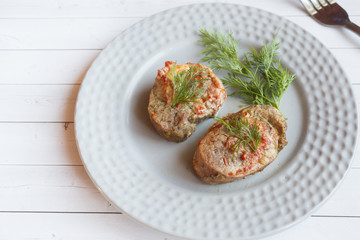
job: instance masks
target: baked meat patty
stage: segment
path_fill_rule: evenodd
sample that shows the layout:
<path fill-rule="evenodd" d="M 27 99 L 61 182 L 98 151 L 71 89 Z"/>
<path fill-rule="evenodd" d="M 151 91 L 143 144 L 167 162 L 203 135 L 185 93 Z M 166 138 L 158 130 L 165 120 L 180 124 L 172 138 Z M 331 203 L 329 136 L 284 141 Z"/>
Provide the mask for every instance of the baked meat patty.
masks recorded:
<path fill-rule="evenodd" d="M 171 61 L 167 61 L 162 69 L 159 70 L 153 87 L 150 93 L 148 110 L 151 121 L 158 133 L 170 141 L 179 142 L 186 140 L 196 129 L 196 125 L 207 118 L 214 116 L 216 114 L 227 98 L 226 91 L 221 81 L 207 66 L 197 63 L 190 63 L 179 65 Z M 183 72 L 190 71 L 191 68 L 193 72 L 202 72 L 194 79 L 198 80 L 194 86 L 197 90 L 201 89 L 201 94 L 195 99 L 191 99 L 185 103 L 173 104 L 174 94 L 174 87 L 173 80 L 175 75 Z M 186 80 L 192 80 L 191 78 Z"/>
<path fill-rule="evenodd" d="M 275 108 L 271 106 L 259 105 L 253 105 L 235 113 L 229 114 L 222 119 L 227 122 L 231 119 L 241 119 L 246 121 L 250 124 L 255 124 L 261 137 L 256 151 L 241 143 L 235 152 L 234 146 L 240 139 L 235 137 L 223 123 L 217 122 L 211 126 L 205 136 L 199 141 L 198 146 L 193 159 L 194 170 L 201 180 L 210 184 L 218 184 L 231 182 L 255 173 L 262 170 L 276 158 L 279 151 L 287 144 L 285 135 L 286 123 L 282 114 Z"/>

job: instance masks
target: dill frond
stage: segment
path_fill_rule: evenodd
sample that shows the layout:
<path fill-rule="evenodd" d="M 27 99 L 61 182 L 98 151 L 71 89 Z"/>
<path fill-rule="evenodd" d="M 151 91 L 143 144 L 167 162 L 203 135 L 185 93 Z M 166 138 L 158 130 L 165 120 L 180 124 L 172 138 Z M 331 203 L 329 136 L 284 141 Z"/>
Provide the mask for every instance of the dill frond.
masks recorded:
<path fill-rule="evenodd" d="M 241 61 L 238 55 L 238 43 L 231 33 L 225 34 L 214 31 L 208 31 L 204 29 L 200 29 L 200 38 L 199 43 L 204 47 L 202 51 L 203 57 L 200 61 L 208 62 L 213 70 L 224 70 L 228 75 L 222 79 L 225 86 L 237 89 L 231 93 L 238 96 L 248 104 L 256 104 L 271 105 L 279 109 L 281 99 L 284 93 L 295 78 L 295 74 L 291 73 L 288 69 L 283 67 L 278 56 L 278 52 L 280 45 L 277 41 L 276 36 L 269 44 L 265 44 L 258 52 L 255 48 L 250 48 L 249 52 L 245 53 Z"/>
<path fill-rule="evenodd" d="M 205 91 L 207 86 L 206 80 L 211 80 L 208 78 L 203 78 L 204 75 L 207 75 L 206 69 L 200 69 L 195 66 L 191 66 L 189 70 L 180 71 L 176 73 L 175 68 L 176 70 L 176 64 L 173 64 L 171 68 L 172 75 L 171 80 L 173 84 L 173 95 L 172 108 L 179 104 L 184 104 L 190 107 L 190 103 L 200 103 L 196 99 L 201 98 Z"/>
<path fill-rule="evenodd" d="M 227 120 L 221 119 L 223 118 L 216 117 L 215 120 L 224 125 L 228 129 L 232 136 L 236 137 L 239 140 L 231 147 L 234 151 L 234 153 L 239 151 L 240 147 L 243 145 L 245 148 L 248 147 L 254 152 L 256 152 L 259 144 L 261 140 L 261 133 L 259 130 L 258 126 L 254 123 L 250 124 L 247 119 L 237 118 L 231 118 Z"/>

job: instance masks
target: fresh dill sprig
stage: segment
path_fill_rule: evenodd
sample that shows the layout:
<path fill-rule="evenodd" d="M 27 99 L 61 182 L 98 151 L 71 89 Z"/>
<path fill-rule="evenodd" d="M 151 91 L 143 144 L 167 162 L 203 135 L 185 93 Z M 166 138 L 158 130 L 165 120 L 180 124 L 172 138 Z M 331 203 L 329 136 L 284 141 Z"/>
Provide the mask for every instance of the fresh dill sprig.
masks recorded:
<path fill-rule="evenodd" d="M 204 48 L 201 53 L 205 56 L 200 61 L 208 62 L 210 67 L 216 70 L 224 70 L 228 76 L 222 79 L 225 86 L 237 89 L 231 95 L 237 95 L 241 98 L 248 104 L 254 104 L 271 105 L 279 109 L 281 99 L 284 93 L 295 78 L 295 74 L 290 73 L 288 69 L 283 67 L 278 56 L 279 44 L 276 37 L 268 44 L 266 44 L 258 51 L 252 47 L 248 53 L 246 53 L 241 62 L 238 55 L 238 43 L 231 33 L 225 34 L 213 31 L 208 31 L 204 29 L 200 29 L 200 38 L 199 42 Z"/>
<path fill-rule="evenodd" d="M 205 81 L 210 79 L 202 77 L 207 74 L 205 69 L 201 69 L 195 66 L 191 66 L 188 70 L 180 71 L 176 72 L 176 64 L 171 65 L 171 80 L 173 84 L 173 95 L 172 108 L 179 104 L 183 104 L 187 105 L 191 107 L 189 104 L 193 102 L 198 103 L 200 102 L 195 99 L 199 99 L 203 94 L 206 89 L 207 85 Z"/>
<path fill-rule="evenodd" d="M 256 152 L 259 144 L 261 140 L 261 133 L 259 130 L 258 126 L 254 123 L 250 124 L 247 119 L 235 118 L 231 118 L 227 121 L 221 118 L 215 116 L 215 120 L 224 125 L 230 131 L 231 135 L 237 138 L 238 140 L 236 143 L 231 146 L 231 149 L 235 152 L 233 153 L 238 152 L 241 146 L 248 147 L 254 152 Z"/>

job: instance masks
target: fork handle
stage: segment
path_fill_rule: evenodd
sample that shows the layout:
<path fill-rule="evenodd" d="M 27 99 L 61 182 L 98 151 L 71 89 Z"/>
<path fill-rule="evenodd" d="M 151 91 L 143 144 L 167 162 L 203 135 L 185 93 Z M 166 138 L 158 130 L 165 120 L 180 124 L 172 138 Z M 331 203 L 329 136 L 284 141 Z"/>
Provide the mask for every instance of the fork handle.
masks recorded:
<path fill-rule="evenodd" d="M 353 31 L 359 35 L 360 35 L 360 27 L 357 25 L 351 22 L 349 22 L 345 24 L 345 27 L 348 28 L 348 29 Z"/>

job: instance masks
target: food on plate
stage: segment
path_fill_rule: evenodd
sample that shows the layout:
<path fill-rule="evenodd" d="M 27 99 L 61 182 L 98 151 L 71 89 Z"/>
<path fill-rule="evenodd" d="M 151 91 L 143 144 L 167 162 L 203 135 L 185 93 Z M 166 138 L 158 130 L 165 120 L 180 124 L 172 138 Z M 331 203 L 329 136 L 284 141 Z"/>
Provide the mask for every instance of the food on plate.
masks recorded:
<path fill-rule="evenodd" d="M 272 106 L 266 105 L 252 105 L 236 113 L 231 113 L 220 119 L 210 127 L 208 131 L 199 142 L 193 160 L 194 170 L 201 180 L 209 184 L 216 184 L 229 183 L 260 171 L 272 162 L 277 157 L 278 153 L 287 143 L 285 133 L 287 127 L 286 122 L 281 112 Z"/>
<path fill-rule="evenodd" d="M 238 52 L 238 43 L 232 34 L 224 34 L 214 31 L 208 31 L 203 28 L 200 32 L 200 44 L 204 47 L 201 53 L 205 56 L 200 61 L 208 62 L 210 67 L 215 70 L 224 71 L 228 75 L 221 80 L 226 87 L 233 89 L 232 95 L 236 95 L 250 106 L 236 113 L 232 113 L 217 121 L 208 131 L 204 137 L 200 140 L 193 159 L 193 165 L 196 173 L 206 183 L 213 184 L 228 183 L 255 173 L 263 169 L 276 159 L 278 154 L 287 144 L 286 135 L 287 123 L 279 109 L 281 100 L 285 92 L 295 78 L 295 74 L 290 73 L 288 69 L 282 66 L 278 56 L 279 44 L 275 38 L 268 44 L 263 45 L 259 50 L 252 48 L 240 58 Z"/>
<path fill-rule="evenodd" d="M 170 141 L 179 142 L 186 140 L 196 130 L 196 125 L 207 118 L 214 116 L 223 104 L 227 97 L 226 91 L 220 79 L 213 73 L 211 69 L 204 65 L 199 63 L 190 63 L 179 65 L 172 61 L 167 61 L 162 69 L 159 70 L 152 89 L 150 93 L 148 110 L 151 121 L 158 133 Z"/>
<path fill-rule="evenodd" d="M 235 90 L 231 93 L 239 97 L 248 104 L 252 104 L 271 105 L 278 109 L 282 98 L 285 92 L 295 78 L 295 74 L 291 73 L 288 69 L 282 66 L 278 56 L 278 52 L 280 45 L 275 38 L 268 44 L 263 45 L 259 51 L 252 47 L 241 59 L 238 54 L 238 43 L 234 38 L 232 34 L 224 34 L 213 31 L 209 31 L 202 29 L 200 32 L 200 44 L 205 47 L 202 52 L 203 56 L 202 61 L 209 62 L 209 66 L 214 70 L 221 70 L 227 72 L 227 77 L 221 79 L 226 87 L 230 87 Z"/>

